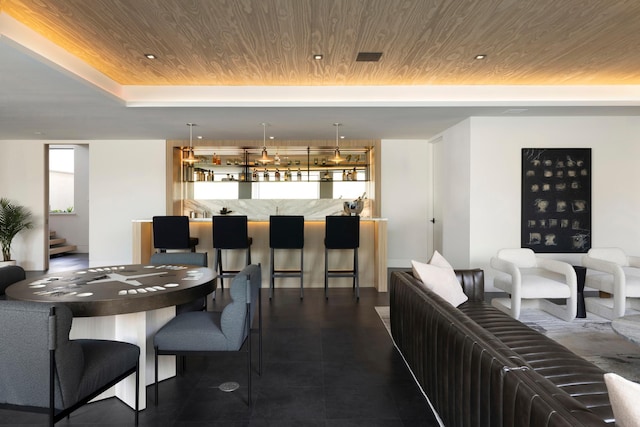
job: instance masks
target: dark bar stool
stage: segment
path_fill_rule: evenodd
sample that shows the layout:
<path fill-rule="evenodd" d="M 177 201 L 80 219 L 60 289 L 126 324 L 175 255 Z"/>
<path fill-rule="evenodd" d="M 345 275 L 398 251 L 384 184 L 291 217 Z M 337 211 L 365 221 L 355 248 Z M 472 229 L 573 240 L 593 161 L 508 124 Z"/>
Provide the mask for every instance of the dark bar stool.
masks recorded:
<path fill-rule="evenodd" d="M 303 264 L 304 230 L 304 216 L 292 215 L 277 215 L 275 216 L 270 216 L 269 231 L 270 257 L 270 293 L 269 298 L 273 298 L 274 288 L 274 279 L 277 277 L 300 277 L 300 299 L 303 299 Z M 300 269 L 275 269 L 275 249 L 300 249 Z"/>
<path fill-rule="evenodd" d="M 353 287 L 359 301 L 359 283 L 358 254 L 360 227 L 360 216 L 327 216 L 325 223 L 325 278 L 324 282 L 325 290 L 325 298 L 328 299 L 328 279 L 331 277 L 353 277 Z M 354 256 L 353 261 L 353 269 L 349 270 L 329 270 L 328 255 L 330 249 L 337 249 L 341 250 L 348 249 L 353 249 Z"/>
<path fill-rule="evenodd" d="M 198 238 L 191 238 L 189 233 L 189 218 L 186 216 L 153 216 L 153 230 L 154 248 L 163 254 L 168 249 L 188 249 L 192 252 L 196 252 L 195 246 L 199 243 Z"/>
<path fill-rule="evenodd" d="M 233 278 L 241 270 L 225 270 L 222 263 L 222 250 L 236 250 L 241 249 L 246 250 L 246 262 L 245 266 L 251 264 L 251 250 L 252 238 L 248 236 L 248 221 L 247 216 L 233 215 L 235 216 L 221 215 L 214 215 L 212 218 L 213 242 L 213 247 L 216 253 L 214 269 L 217 273 L 220 280 L 221 290 L 223 291 L 224 287 L 223 282 L 223 278 Z"/>

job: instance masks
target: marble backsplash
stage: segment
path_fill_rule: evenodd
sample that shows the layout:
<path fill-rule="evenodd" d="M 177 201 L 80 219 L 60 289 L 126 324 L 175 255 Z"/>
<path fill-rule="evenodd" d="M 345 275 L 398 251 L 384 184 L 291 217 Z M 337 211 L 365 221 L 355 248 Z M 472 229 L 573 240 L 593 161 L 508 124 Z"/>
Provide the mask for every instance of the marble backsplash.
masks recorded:
<path fill-rule="evenodd" d="M 304 215 L 306 219 L 322 219 L 329 215 L 340 215 L 344 214 L 343 203 L 348 200 L 338 199 L 311 199 L 307 200 L 293 199 L 272 199 L 266 200 L 240 199 L 238 200 L 185 200 L 185 210 L 183 214 L 195 218 L 210 218 L 213 214 L 218 214 L 223 207 L 232 211 L 231 215 L 247 215 L 250 220 L 268 220 L 270 215 Z M 365 199 L 361 218 L 371 217 L 371 200 Z"/>

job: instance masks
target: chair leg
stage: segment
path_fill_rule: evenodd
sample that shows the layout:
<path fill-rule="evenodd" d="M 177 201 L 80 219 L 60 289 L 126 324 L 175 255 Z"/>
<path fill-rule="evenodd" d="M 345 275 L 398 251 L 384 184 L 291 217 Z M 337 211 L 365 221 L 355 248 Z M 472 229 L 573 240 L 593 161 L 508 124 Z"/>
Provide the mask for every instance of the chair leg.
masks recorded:
<path fill-rule="evenodd" d="M 304 250 L 302 249 L 300 249 L 300 299 L 302 300 L 304 296 L 303 289 L 303 258 Z"/>
<path fill-rule="evenodd" d="M 358 249 L 357 246 L 354 250 L 354 284 L 356 295 L 357 300 L 359 301 L 359 275 L 358 254 Z"/>
<path fill-rule="evenodd" d="M 258 308 L 259 340 L 259 365 L 258 374 L 261 375 L 262 369 L 262 354 L 263 350 L 262 337 L 262 307 L 261 292 L 261 288 L 257 291 L 259 292 L 258 297 Z"/>
<path fill-rule="evenodd" d="M 154 387 L 155 399 L 155 406 L 159 405 L 158 404 L 158 394 L 159 396 L 158 389 L 158 349 L 159 348 L 155 347 L 154 351 L 154 355 L 155 375 Z"/>
<path fill-rule="evenodd" d="M 216 259 L 214 268 L 215 272 L 219 275 L 220 288 L 221 292 L 224 292 L 224 281 L 223 276 L 224 272 L 222 264 L 222 250 L 220 249 L 216 249 Z M 214 295 L 214 300 L 215 298 L 215 293 Z"/>
<path fill-rule="evenodd" d="M 134 421 L 136 427 L 139 423 L 139 394 L 140 396 L 139 387 L 140 382 L 139 379 L 139 375 L 140 365 L 139 360 L 136 366 L 135 379 L 135 394 L 136 392 L 135 401 L 135 417 Z M 146 396 L 146 391 L 145 394 Z"/>
<path fill-rule="evenodd" d="M 251 340 L 251 330 L 250 319 L 249 321 L 250 316 L 247 311 L 247 328 L 248 332 L 247 341 L 247 363 L 248 367 L 247 371 L 248 377 L 248 406 L 251 406 L 252 402 L 252 380 L 251 363 L 252 359 L 251 354 L 252 356 Z"/>
<path fill-rule="evenodd" d="M 324 281 L 325 295 L 325 299 L 328 300 L 328 251 L 326 247 L 325 248 L 325 269 L 324 267 L 325 273 Z"/>
<path fill-rule="evenodd" d="M 274 263 L 275 256 L 274 255 L 274 249 L 270 247 L 270 288 L 269 299 L 271 300 L 273 296 L 274 292 L 274 272 L 275 268 Z"/>

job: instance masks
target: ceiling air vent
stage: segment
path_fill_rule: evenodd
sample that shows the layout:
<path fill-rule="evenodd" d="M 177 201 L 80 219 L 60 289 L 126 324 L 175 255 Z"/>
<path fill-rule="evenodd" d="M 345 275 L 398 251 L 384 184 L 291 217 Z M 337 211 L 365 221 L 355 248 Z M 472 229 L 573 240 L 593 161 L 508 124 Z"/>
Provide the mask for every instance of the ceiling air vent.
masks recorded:
<path fill-rule="evenodd" d="M 369 62 L 375 62 L 379 61 L 382 55 L 382 52 L 359 52 L 357 56 L 356 61 Z"/>

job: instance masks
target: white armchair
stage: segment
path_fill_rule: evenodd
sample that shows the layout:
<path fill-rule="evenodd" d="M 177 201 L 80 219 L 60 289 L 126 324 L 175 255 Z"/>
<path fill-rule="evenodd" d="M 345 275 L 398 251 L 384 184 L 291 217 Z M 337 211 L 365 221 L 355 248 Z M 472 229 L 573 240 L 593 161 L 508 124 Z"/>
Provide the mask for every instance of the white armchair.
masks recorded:
<path fill-rule="evenodd" d="M 609 319 L 614 319 L 625 315 L 627 307 L 634 308 L 640 311 L 640 271 L 640 257 L 634 256 L 627 256 L 621 248 L 592 248 L 582 259 L 583 266 L 594 271 L 587 274 L 584 286 L 614 295 L 613 298 L 602 298 L 592 297 L 584 299 L 587 311 Z"/>
<path fill-rule="evenodd" d="M 492 305 L 518 320 L 522 308 L 539 308 L 564 320 L 571 321 L 576 317 L 577 309 L 577 280 L 575 271 L 571 265 L 565 262 L 545 258 L 537 257 L 531 249 L 524 248 L 500 249 L 495 257 L 491 259 L 490 266 L 500 272 L 494 279 L 494 286 L 510 295 L 510 298 L 492 298 Z M 557 304 L 547 299 L 562 299 L 566 300 L 564 305 Z"/>

